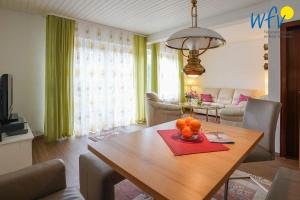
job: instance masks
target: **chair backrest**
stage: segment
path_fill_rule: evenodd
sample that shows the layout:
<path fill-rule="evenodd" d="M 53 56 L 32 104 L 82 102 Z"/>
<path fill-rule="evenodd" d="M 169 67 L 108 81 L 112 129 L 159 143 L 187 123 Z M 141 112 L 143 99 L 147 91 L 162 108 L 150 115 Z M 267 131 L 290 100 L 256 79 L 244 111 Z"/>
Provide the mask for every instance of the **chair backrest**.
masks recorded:
<path fill-rule="evenodd" d="M 149 100 L 158 102 L 162 102 L 161 101 L 157 94 L 153 92 L 148 92 L 150 93 L 146 93 L 146 99 Z"/>
<path fill-rule="evenodd" d="M 275 156 L 275 135 L 278 118 L 281 108 L 281 104 L 282 103 L 265 100 L 257 99 L 250 98 L 248 101 L 245 111 L 243 123 L 243 127 L 246 128 L 258 130 L 265 132 L 263 137 L 259 143 L 260 146 L 264 148 L 268 151 L 274 156 Z"/>
<path fill-rule="evenodd" d="M 157 94 L 152 92 L 148 93 L 146 93 L 145 102 L 146 119 L 147 126 L 153 126 L 155 123 L 155 109 L 152 105 L 152 103 L 160 102 L 160 100 Z"/>

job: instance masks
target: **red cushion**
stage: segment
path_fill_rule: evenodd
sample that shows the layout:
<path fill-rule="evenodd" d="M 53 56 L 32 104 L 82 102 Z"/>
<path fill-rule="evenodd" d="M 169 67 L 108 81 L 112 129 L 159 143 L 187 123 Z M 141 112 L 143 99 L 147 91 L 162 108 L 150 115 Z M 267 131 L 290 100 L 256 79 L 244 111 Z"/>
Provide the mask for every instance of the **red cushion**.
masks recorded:
<path fill-rule="evenodd" d="M 201 100 L 204 102 L 213 102 L 213 98 L 211 94 L 201 94 L 200 97 L 201 95 Z"/>
<path fill-rule="evenodd" d="M 248 96 L 245 96 L 247 95 L 240 94 L 239 99 L 237 103 L 237 105 L 241 102 L 246 101 L 250 100 L 248 99 L 252 97 Z"/>

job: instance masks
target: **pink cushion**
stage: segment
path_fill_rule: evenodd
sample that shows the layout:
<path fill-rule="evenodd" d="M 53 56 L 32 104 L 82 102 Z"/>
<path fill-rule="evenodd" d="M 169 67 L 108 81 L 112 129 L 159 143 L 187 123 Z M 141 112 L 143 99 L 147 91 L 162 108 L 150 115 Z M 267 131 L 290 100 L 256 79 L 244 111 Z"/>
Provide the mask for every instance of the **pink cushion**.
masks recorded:
<path fill-rule="evenodd" d="M 252 97 L 248 96 L 245 95 L 241 94 L 240 94 L 239 98 L 236 104 L 237 106 L 240 102 L 247 101 L 249 101 L 247 100 Z"/>
<path fill-rule="evenodd" d="M 211 94 L 200 94 L 201 100 L 204 102 L 213 102 L 213 98 Z"/>

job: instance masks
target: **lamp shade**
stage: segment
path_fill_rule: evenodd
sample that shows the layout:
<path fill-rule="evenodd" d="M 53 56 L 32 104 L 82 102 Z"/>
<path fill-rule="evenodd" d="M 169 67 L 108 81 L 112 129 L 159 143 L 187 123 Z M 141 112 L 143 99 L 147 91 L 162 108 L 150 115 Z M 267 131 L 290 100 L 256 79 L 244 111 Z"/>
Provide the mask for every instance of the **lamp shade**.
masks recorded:
<path fill-rule="evenodd" d="M 181 50 L 203 50 L 207 49 L 216 48 L 225 44 L 225 40 L 221 35 L 214 31 L 209 29 L 198 27 L 192 27 L 190 28 L 184 29 L 177 32 L 171 35 L 166 42 L 166 46 L 170 48 Z"/>

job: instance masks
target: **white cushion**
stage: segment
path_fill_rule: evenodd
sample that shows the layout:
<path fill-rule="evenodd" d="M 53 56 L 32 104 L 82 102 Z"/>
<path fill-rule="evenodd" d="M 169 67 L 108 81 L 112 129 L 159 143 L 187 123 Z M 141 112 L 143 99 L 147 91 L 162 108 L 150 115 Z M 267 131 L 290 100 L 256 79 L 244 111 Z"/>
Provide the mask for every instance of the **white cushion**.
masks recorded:
<path fill-rule="evenodd" d="M 225 107 L 225 105 L 220 103 L 214 102 L 203 102 L 202 105 L 206 105 L 213 106 Z"/>
<path fill-rule="evenodd" d="M 201 93 L 206 94 L 211 94 L 213 98 L 213 102 L 216 102 L 217 100 L 218 95 L 220 90 L 220 88 L 204 88 L 203 92 Z"/>
<path fill-rule="evenodd" d="M 255 95 L 256 90 L 255 92 L 255 90 L 243 89 L 235 89 L 233 97 L 232 104 L 236 105 L 238 102 L 239 98 L 241 94 L 247 96 L 254 97 Z"/>
<path fill-rule="evenodd" d="M 240 107 L 244 107 L 245 108 L 248 102 L 249 101 L 243 101 L 239 103 L 238 106 Z"/>
<path fill-rule="evenodd" d="M 217 103 L 220 103 L 225 105 L 233 103 L 232 102 L 234 91 L 234 89 L 228 88 L 221 88 L 221 89 L 218 96 L 217 101 Z"/>
<path fill-rule="evenodd" d="M 241 106 L 232 104 L 228 104 L 224 106 L 226 107 L 224 108 L 239 108 Z"/>

